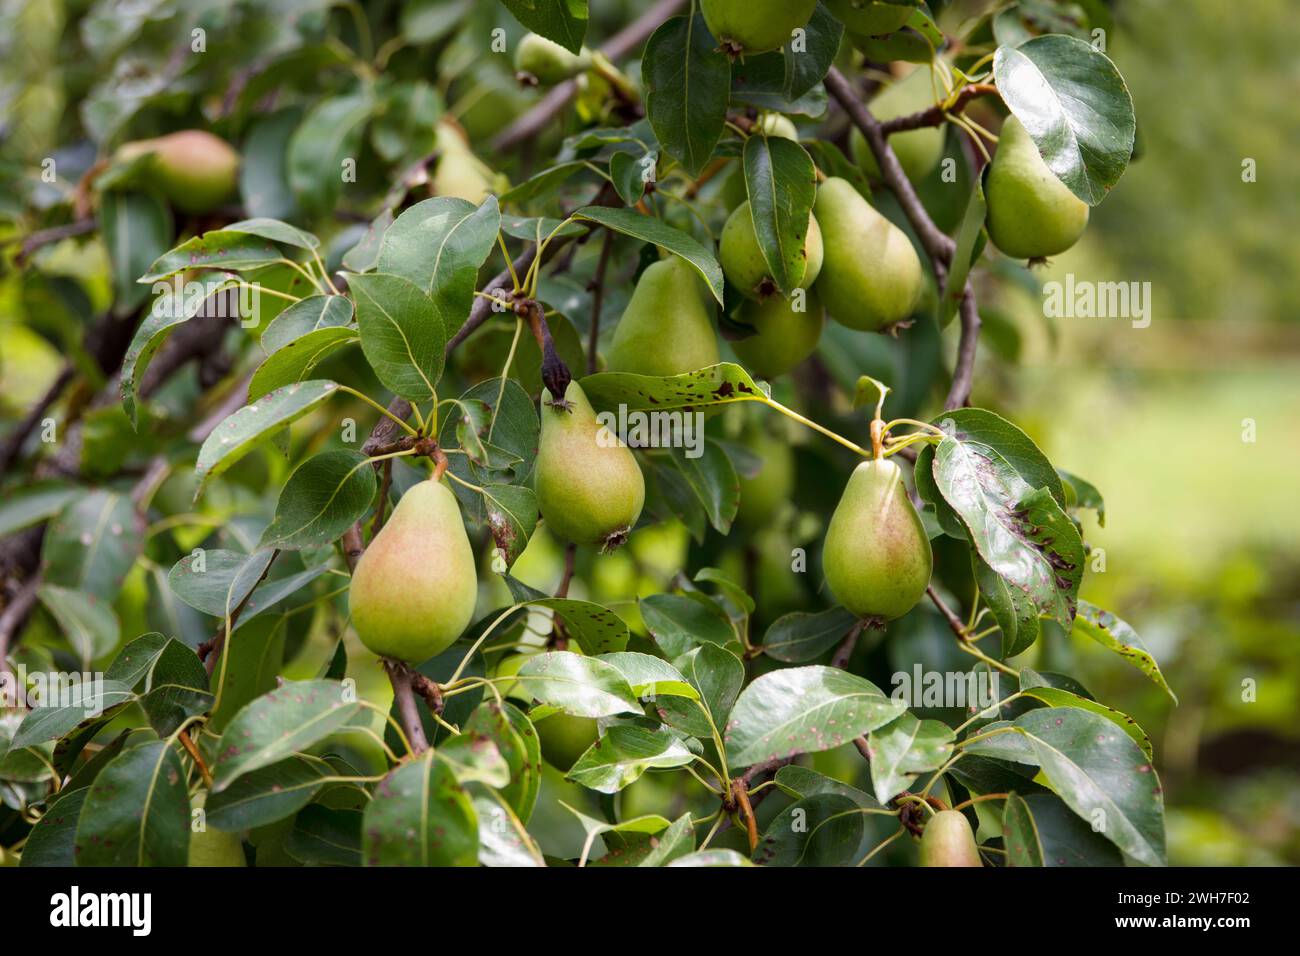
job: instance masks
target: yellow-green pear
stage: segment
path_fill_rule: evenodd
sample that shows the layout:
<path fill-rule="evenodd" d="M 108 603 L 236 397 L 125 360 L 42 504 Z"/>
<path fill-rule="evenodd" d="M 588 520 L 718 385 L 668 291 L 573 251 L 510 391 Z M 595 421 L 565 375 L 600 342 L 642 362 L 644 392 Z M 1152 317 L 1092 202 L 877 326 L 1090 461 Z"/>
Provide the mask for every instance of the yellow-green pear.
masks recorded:
<path fill-rule="evenodd" d="M 795 464 L 793 454 L 789 444 L 763 431 L 757 431 L 746 443 L 748 449 L 761 459 L 761 470 L 752 478 L 740 477 L 740 498 L 736 518 L 736 523 L 748 529 L 762 529 L 772 521 L 786 502 L 790 500 L 795 488 Z"/>
<path fill-rule="evenodd" d="M 561 539 L 575 544 L 597 546 L 606 551 L 623 544 L 642 511 L 645 494 L 644 478 L 632 451 L 600 422 L 580 385 L 572 380 L 565 391 L 564 402 L 554 403 L 548 388 L 542 391 L 540 439 L 535 471 L 535 488 L 539 510 L 548 528 Z"/>
<path fill-rule="evenodd" d="M 505 657 L 497 664 L 493 676 L 498 679 L 495 687 L 503 697 L 513 698 L 527 702 L 532 699 L 523 686 L 516 678 L 521 667 L 530 660 L 533 655 L 529 654 L 514 654 Z"/>
<path fill-rule="evenodd" d="M 757 121 L 756 128 L 769 137 L 777 137 L 797 141 L 798 137 L 797 129 L 792 121 L 787 117 L 779 113 L 767 112 Z"/>
<path fill-rule="evenodd" d="M 893 83 L 871 101 L 870 107 L 874 116 L 883 121 L 918 112 L 935 105 L 935 91 L 928 68 L 923 65 L 916 68 L 904 78 Z M 937 164 L 942 156 L 944 147 L 944 127 L 936 126 L 895 133 L 888 137 L 888 142 L 908 178 L 915 182 L 926 176 Z M 861 132 L 854 126 L 850 134 L 850 149 L 853 159 L 869 178 L 879 179 L 881 175 L 878 163 Z"/>
<path fill-rule="evenodd" d="M 982 867 L 982 863 L 971 826 L 964 814 L 959 811 L 945 810 L 937 813 L 929 818 L 922 833 L 920 848 L 920 865 L 924 867 Z"/>
<path fill-rule="evenodd" d="M 540 85 L 551 86 L 571 78 L 589 68 L 591 64 L 591 55 L 585 47 L 576 55 L 566 48 L 545 37 L 530 32 L 524 36 L 516 46 L 514 60 L 516 70 L 534 77 Z"/>
<path fill-rule="evenodd" d="M 118 150 L 115 157 L 118 161 L 127 161 L 146 154 L 151 154 L 147 179 L 176 208 L 194 215 L 210 212 L 235 195 L 240 156 L 224 139 L 202 130 L 185 130 L 153 139 L 125 143 Z"/>
<path fill-rule="evenodd" d="M 597 719 L 574 716 L 561 712 L 549 715 L 537 721 L 535 725 L 543 758 L 562 773 L 567 773 L 577 761 L 597 740 L 599 734 Z"/>
<path fill-rule="evenodd" d="M 736 207 L 725 223 L 720 237 L 719 259 L 727 279 L 748 298 L 763 301 L 778 291 L 760 247 L 753 222 L 750 204 L 747 200 Z M 823 236 L 815 214 L 810 213 L 807 228 L 799 251 L 804 263 L 804 271 L 795 287 L 806 289 L 815 281 L 823 266 L 824 256 Z"/>
<path fill-rule="evenodd" d="M 679 256 L 671 255 L 644 270 L 618 323 L 607 357 L 609 370 L 656 376 L 671 376 L 716 364 L 719 360 L 717 339 L 711 322 L 712 304 L 704 298 L 699 280 L 693 268 Z"/>
<path fill-rule="evenodd" d="M 998 147 L 988 171 L 985 187 L 987 206 L 986 222 L 990 239 L 999 250 L 1012 258 L 1035 259 L 1059 254 L 1073 246 L 1088 225 L 1089 209 L 1048 167 L 1022 123 L 1011 115 L 1002 126 Z"/>
<path fill-rule="evenodd" d="M 922 266 L 909 237 L 868 203 L 847 180 L 832 176 L 819 186 L 814 210 L 822 230 L 825 256 L 815 287 L 827 312 L 842 324 L 854 329 L 877 331 L 910 318 L 920 299 L 924 285 Z"/>
<path fill-rule="evenodd" d="M 790 41 L 793 30 L 806 26 L 816 7 L 817 0 L 701 0 L 701 8 L 706 24 L 713 36 L 731 56 L 749 56 L 777 49 Z"/>
<path fill-rule="evenodd" d="M 816 350 L 824 325 L 824 311 L 819 297 L 814 290 L 799 290 L 789 300 L 775 294 L 762 302 L 746 300 L 733 316 L 736 322 L 754 328 L 755 334 L 732 341 L 731 345 L 737 356 L 749 371 L 764 378 L 772 379 L 784 374 L 797 366 Z"/>
<path fill-rule="evenodd" d="M 824 544 L 823 566 L 826 582 L 838 602 L 858 617 L 887 621 L 903 616 L 919 602 L 930 582 L 933 561 L 931 548 L 920 518 L 910 500 L 899 467 L 889 459 L 873 459 L 857 465 L 829 522 Z"/>
<path fill-rule="evenodd" d="M 867 36 L 878 36 L 894 32 L 902 27 L 910 17 L 916 7 L 882 2 L 878 0 L 825 0 L 827 8 L 845 27 L 852 34 Z"/>
<path fill-rule="evenodd" d="M 418 664 L 446 650 L 463 632 L 472 619 L 477 596 L 477 577 L 475 561 L 456 496 L 443 481 L 428 479 L 414 485 L 404 494 L 380 531 L 365 550 L 352 575 L 349 596 L 352 623 L 363 644 L 377 655 Z"/>
<path fill-rule="evenodd" d="M 436 196 L 449 196 L 463 199 L 477 205 L 481 203 L 489 194 L 504 191 L 505 181 L 473 153 L 465 136 L 452 122 L 440 121 L 437 128 L 436 143 L 440 154 L 430 183 L 430 192 Z"/>
<path fill-rule="evenodd" d="M 191 831 L 187 863 L 187 867 L 246 867 L 247 863 L 239 834 L 218 830 L 205 824 L 204 830 Z M 200 792 L 191 801 L 192 808 L 202 808 L 206 801 L 206 793 Z"/>

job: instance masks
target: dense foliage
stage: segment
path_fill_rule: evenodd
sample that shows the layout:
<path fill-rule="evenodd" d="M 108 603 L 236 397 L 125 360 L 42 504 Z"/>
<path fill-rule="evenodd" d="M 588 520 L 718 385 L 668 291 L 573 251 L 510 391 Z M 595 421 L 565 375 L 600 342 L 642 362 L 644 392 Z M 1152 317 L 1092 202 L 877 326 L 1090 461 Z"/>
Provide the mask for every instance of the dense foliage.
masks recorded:
<path fill-rule="evenodd" d="M 1078 593 L 1095 562 L 1079 516 L 1106 513 L 1102 493 L 995 410 L 970 405 L 983 324 L 979 302 L 1073 245 L 1131 160 L 1137 122 L 1126 85 L 1106 52 L 1106 3 L 662 0 L 652 5 L 427 0 L 403 5 L 19 3 L 4 156 L 6 255 L 27 334 L 57 343 L 67 363 L 35 382 L 2 437 L 0 664 L 7 670 L 0 720 L 0 848 L 20 865 L 749 865 L 1105 865 L 1165 863 L 1164 807 L 1151 741 L 1133 719 L 1035 657 L 1047 638 L 1097 641 L 1174 697 L 1135 630 Z"/>

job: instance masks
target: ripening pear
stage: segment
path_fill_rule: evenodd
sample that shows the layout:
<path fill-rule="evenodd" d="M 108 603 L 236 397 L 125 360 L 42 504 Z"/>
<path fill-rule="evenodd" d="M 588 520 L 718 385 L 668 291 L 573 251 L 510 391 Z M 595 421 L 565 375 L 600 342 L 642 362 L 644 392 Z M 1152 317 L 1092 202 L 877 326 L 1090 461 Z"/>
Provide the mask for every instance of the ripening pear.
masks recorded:
<path fill-rule="evenodd" d="M 632 451 L 600 422 L 580 385 L 572 380 L 565 391 L 565 403 L 553 403 L 549 389 L 542 390 L 540 439 L 535 472 L 535 489 L 540 512 L 550 530 L 564 541 L 582 545 L 598 545 L 607 551 L 623 543 L 640 515 L 645 499 L 644 477 Z"/>
<path fill-rule="evenodd" d="M 867 202 L 847 180 L 832 176 L 819 186 L 814 211 L 821 227 L 825 251 L 824 262 L 815 287 L 827 312 L 842 324 L 854 329 L 877 331 L 910 318 L 918 303 L 925 283 L 921 263 L 909 238 Z"/>
<path fill-rule="evenodd" d="M 932 569 L 932 552 L 923 524 L 909 497 L 898 465 L 882 458 L 862 462 L 855 468 L 828 525 L 823 552 L 823 569 L 827 584 L 839 603 L 859 617 L 889 621 L 904 615 L 918 603 L 929 585 Z"/>
<path fill-rule="evenodd" d="M 795 460 L 789 443 L 762 431 L 758 431 L 746 444 L 749 450 L 762 460 L 761 470 L 752 478 L 740 477 L 740 498 L 736 516 L 736 523 L 748 529 L 759 529 L 768 525 L 793 494 L 795 487 Z"/>
<path fill-rule="evenodd" d="M 709 30 L 722 47 L 733 55 L 749 56 L 774 50 L 789 42 L 793 30 L 806 26 L 816 7 L 818 0 L 701 0 L 701 9 Z"/>
<path fill-rule="evenodd" d="M 731 213 L 723 227 L 719 245 L 719 259 L 727 279 L 748 298 L 762 301 L 777 292 L 777 286 L 771 276 L 768 264 L 761 250 L 753 222 L 750 203 L 746 200 Z M 799 252 L 804 261 L 804 271 L 796 287 L 806 289 L 815 281 L 822 268 L 824 256 L 823 236 L 815 215 L 810 213 L 807 227 Z"/>
<path fill-rule="evenodd" d="M 990 239 L 1000 251 L 1013 258 L 1034 259 L 1056 255 L 1072 247 L 1087 226 L 1090 209 L 1048 167 L 1022 123 L 1014 116 L 1009 116 L 1002 128 L 998 147 L 988 171 L 985 186 L 987 205 L 986 222 Z"/>
<path fill-rule="evenodd" d="M 381 530 L 365 550 L 352 576 L 349 594 L 352 623 L 363 644 L 377 655 L 418 664 L 445 651 L 463 632 L 472 619 L 477 595 L 477 577 L 475 561 L 456 497 L 444 481 L 429 479 L 412 486 L 402 497 Z"/>
<path fill-rule="evenodd" d="M 883 121 L 918 112 L 935 105 L 935 92 L 929 69 L 924 65 L 916 68 L 904 78 L 893 83 L 870 102 L 873 116 Z M 888 137 L 888 142 L 908 178 L 915 183 L 925 177 L 941 159 L 944 147 L 944 127 L 938 126 L 896 133 Z M 861 132 L 854 126 L 850 134 L 850 149 L 853 159 L 870 179 L 879 179 L 881 175 L 878 163 Z"/>
<path fill-rule="evenodd" d="M 464 199 L 478 206 L 490 193 L 503 192 L 504 180 L 473 153 L 465 136 L 457 126 L 447 121 L 440 121 L 437 128 L 436 143 L 440 155 L 430 183 L 431 193 L 436 196 L 449 196 Z"/>
<path fill-rule="evenodd" d="M 754 328 L 755 334 L 731 342 L 731 346 L 742 363 L 749 371 L 767 379 L 773 379 L 795 368 L 817 349 L 824 325 L 824 310 L 815 290 L 795 292 L 790 300 L 774 294 L 761 303 L 746 299 L 733 316 L 736 322 Z"/>
<path fill-rule="evenodd" d="M 915 8 L 907 5 L 886 3 L 879 0 L 825 0 L 827 8 L 845 27 L 849 33 L 870 37 L 891 33 L 901 28 L 907 21 Z"/>
<path fill-rule="evenodd" d="M 190 833 L 187 867 L 246 867 L 247 863 L 239 834 L 219 830 L 207 825 L 204 830 Z M 192 806 L 196 808 L 203 807 L 206 801 L 206 793 L 198 793 L 192 801 Z"/>
<path fill-rule="evenodd" d="M 187 213 L 202 214 L 211 211 L 235 195 L 240 156 L 224 139 L 202 130 L 185 130 L 153 139 L 125 143 L 117 151 L 115 159 L 124 162 L 146 154 L 151 154 L 147 179 L 173 206 Z"/>
<path fill-rule="evenodd" d="M 540 85 L 551 86 L 573 77 L 589 68 L 591 64 L 591 53 L 584 47 L 580 54 L 575 55 L 570 50 L 551 40 L 531 32 L 521 39 L 515 50 L 514 63 L 516 70 L 534 76 Z"/>
<path fill-rule="evenodd" d="M 535 725 L 543 758 L 562 773 L 567 773 L 577 761 L 596 741 L 599 735 L 597 720 L 593 718 L 579 717 L 560 712 L 552 714 L 537 721 Z"/>
<path fill-rule="evenodd" d="M 676 375 L 719 363 L 718 341 L 711 322 L 712 302 L 705 300 L 700 282 L 693 268 L 679 256 L 671 255 L 644 270 L 616 328 L 607 359 L 609 370 L 656 376 Z"/>
<path fill-rule="evenodd" d="M 946 810 L 937 813 L 929 818 L 922 833 L 920 848 L 920 865 L 924 867 L 982 867 L 982 863 L 970 823 L 961 811 Z"/>

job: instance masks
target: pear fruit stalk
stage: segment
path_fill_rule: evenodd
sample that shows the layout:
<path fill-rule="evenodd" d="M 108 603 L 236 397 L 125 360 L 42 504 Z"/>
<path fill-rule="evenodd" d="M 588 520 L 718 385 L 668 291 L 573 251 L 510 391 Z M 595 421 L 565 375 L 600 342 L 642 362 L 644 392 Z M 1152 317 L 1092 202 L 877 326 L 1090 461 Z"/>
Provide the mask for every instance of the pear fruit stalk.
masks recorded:
<path fill-rule="evenodd" d="M 924 286 L 922 265 L 908 236 L 871 206 L 847 180 L 832 176 L 818 188 L 814 211 L 821 228 L 825 251 L 822 269 L 814 286 L 829 314 L 843 325 L 865 331 L 878 331 L 908 319 L 919 302 Z"/>
<path fill-rule="evenodd" d="M 623 543 L 640 515 L 645 499 L 645 480 L 633 453 L 599 421 L 581 386 L 573 380 L 567 386 L 563 402 L 555 402 L 548 388 L 542 391 L 540 444 L 536 461 L 535 488 L 539 509 L 549 529 L 560 538 L 575 544 L 597 546 L 608 551 Z"/>
<path fill-rule="evenodd" d="M 882 623 L 905 615 L 919 602 L 931 580 L 933 556 L 922 522 L 908 496 L 899 467 L 889 459 L 877 458 L 857 465 L 828 524 L 823 553 L 823 568 L 828 586 L 839 603 L 859 617 Z"/>
<path fill-rule="evenodd" d="M 672 376 L 716 364 L 720 361 L 717 340 L 711 321 L 712 305 L 705 302 L 701 281 L 690 265 L 679 256 L 672 255 L 647 267 L 639 279 L 617 327 L 607 358 L 609 370 L 655 376 Z"/>
<path fill-rule="evenodd" d="M 461 635 L 472 619 L 477 596 L 477 577 L 474 557 L 455 494 L 438 478 L 417 483 L 404 494 L 385 525 L 364 552 L 353 573 L 349 594 L 352 623 L 364 646 L 380 656 L 418 664 L 446 650 Z"/>
<path fill-rule="evenodd" d="M 986 222 L 990 239 L 999 250 L 1012 258 L 1039 259 L 1058 254 L 1072 247 L 1088 225 L 1089 209 L 1048 167 L 1022 123 L 1012 115 L 1002 126 L 998 148 L 988 171 L 985 189 L 987 204 Z"/>
<path fill-rule="evenodd" d="M 920 852 L 920 865 L 924 867 L 982 867 L 982 863 L 971 826 L 964 814 L 954 810 L 945 810 L 935 814 L 927 821 L 921 837 Z"/>

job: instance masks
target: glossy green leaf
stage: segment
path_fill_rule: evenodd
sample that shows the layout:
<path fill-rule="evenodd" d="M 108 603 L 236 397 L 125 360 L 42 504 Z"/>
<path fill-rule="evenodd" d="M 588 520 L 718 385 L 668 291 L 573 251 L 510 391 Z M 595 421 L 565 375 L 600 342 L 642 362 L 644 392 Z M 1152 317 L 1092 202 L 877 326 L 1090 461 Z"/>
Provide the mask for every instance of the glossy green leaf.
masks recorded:
<path fill-rule="evenodd" d="M 268 355 L 275 353 L 308 334 L 322 329 L 344 327 L 351 324 L 353 316 L 353 304 L 347 296 L 337 295 L 313 295 L 290 304 L 271 321 L 263 332 L 259 341 L 262 348 Z"/>
<path fill-rule="evenodd" d="M 431 866 L 472 865 L 478 860 L 479 822 L 471 799 L 460 786 L 449 768 L 436 758 L 433 751 L 427 751 L 419 757 L 396 768 L 376 786 L 374 797 L 365 807 L 362 843 L 364 863 L 369 866 Z"/>
<path fill-rule="evenodd" d="M 1085 601 L 1080 601 L 1078 614 L 1074 623 L 1075 630 L 1113 651 L 1144 673 L 1177 704 L 1177 697 L 1169 687 L 1156 661 L 1134 629 L 1124 621 L 1113 614 Z"/>
<path fill-rule="evenodd" d="M 636 697 L 626 680 L 614 667 L 595 658 L 582 656 L 569 652 L 550 652 L 533 656 L 521 668 L 518 675 L 519 683 L 527 693 L 542 703 L 554 706 L 573 716 L 590 717 L 610 716 L 622 713 L 640 713 Z"/>
<path fill-rule="evenodd" d="M 294 550 L 327 546 L 367 513 L 374 499 L 377 484 L 374 470 L 364 455 L 350 450 L 334 450 L 317 454 L 298 467 L 281 490 L 274 520 L 264 531 L 258 547 Z"/>
<path fill-rule="evenodd" d="M 683 766 L 694 761 L 694 755 L 674 734 L 662 729 L 654 730 L 632 725 L 617 725 L 609 728 L 577 761 L 565 777 L 586 788 L 604 793 L 616 793 L 639 779 L 645 771 Z"/>
<path fill-rule="evenodd" d="M 865 815 L 855 802 L 844 796 L 833 793 L 821 793 L 798 800 L 775 817 L 764 832 L 753 854 L 755 864 L 771 866 L 808 866 L 812 867 L 845 866 L 852 863 L 865 833 Z"/>
<path fill-rule="evenodd" d="M 615 231 L 658 246 L 685 259 L 702 277 L 719 304 L 723 303 L 723 277 L 720 265 L 712 251 L 690 235 L 666 224 L 660 219 L 645 215 L 633 209 L 586 206 L 574 212 L 571 217 L 580 220 L 590 220 Z"/>
<path fill-rule="evenodd" d="M 724 128 L 731 83 L 731 64 L 708 30 L 702 15 L 673 17 L 660 26 L 646 44 L 642 64 L 642 73 L 648 117 L 658 139 L 667 153 L 679 162 L 690 175 L 697 175 L 709 160 Z"/>
<path fill-rule="evenodd" d="M 126 749 L 106 766 L 91 785 L 82 808 L 76 832 L 75 849 L 77 866 L 186 866 L 190 834 L 190 808 L 185 774 L 176 750 L 165 741 L 157 740 Z"/>
<path fill-rule="evenodd" d="M 954 735 L 951 728 L 936 720 L 919 720 L 910 713 L 904 713 L 888 724 L 871 731 L 867 738 L 871 777 L 875 796 L 881 804 L 886 804 L 901 792 L 909 788 L 921 773 L 938 769 L 952 756 Z"/>
<path fill-rule="evenodd" d="M 249 382 L 248 397 L 250 402 L 281 388 L 310 379 L 319 364 L 344 347 L 360 342 L 360 336 L 356 329 L 348 327 L 321 328 L 306 334 L 270 355 L 258 368 Z"/>
<path fill-rule="evenodd" d="M 479 838 L 478 861 L 480 865 L 490 867 L 540 867 L 545 865 L 541 851 L 510 804 L 497 792 L 481 785 L 473 784 L 468 787 L 477 821 Z"/>
<path fill-rule="evenodd" d="M 188 270 L 208 269 L 238 272 L 261 268 L 283 257 L 283 253 L 275 243 L 264 238 L 246 233 L 223 230 L 214 230 L 192 238 L 157 258 L 137 281 L 141 283 L 152 283 Z"/>
<path fill-rule="evenodd" d="M 426 402 L 434 396 L 437 383 L 443 371 L 447 324 L 428 294 L 408 279 L 393 275 L 377 273 L 350 276 L 349 283 L 356 300 L 357 317 L 363 352 L 381 382 L 392 391 L 414 402 Z"/>
<path fill-rule="evenodd" d="M 783 296 L 789 296 L 801 283 L 808 265 L 808 256 L 805 239 L 809 230 L 810 214 L 816 192 L 815 169 L 811 158 L 799 144 L 784 138 L 752 134 L 744 144 L 743 167 L 755 235 L 772 279 Z"/>
<path fill-rule="evenodd" d="M 617 669 L 627 681 L 632 690 L 638 697 L 676 696 L 699 700 L 699 694 L 682 673 L 663 659 L 639 652 L 614 652 L 600 655 L 599 659 Z"/>
<path fill-rule="evenodd" d="M 703 643 L 725 645 L 737 638 L 724 612 L 711 600 L 672 594 L 653 594 L 639 601 L 641 615 L 647 629 L 657 644 L 669 657 L 674 658 Z"/>

